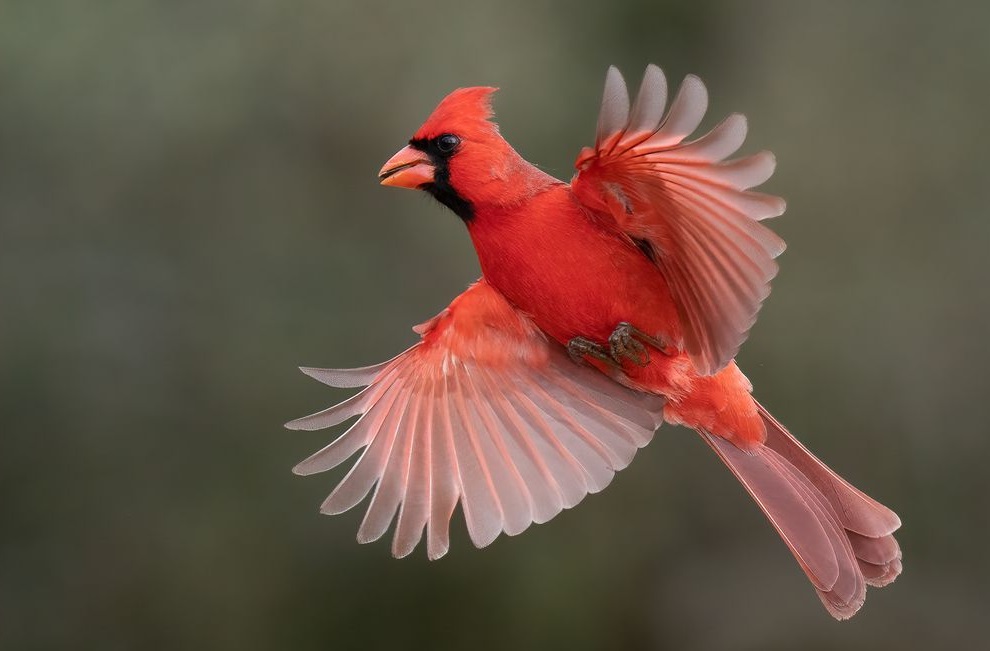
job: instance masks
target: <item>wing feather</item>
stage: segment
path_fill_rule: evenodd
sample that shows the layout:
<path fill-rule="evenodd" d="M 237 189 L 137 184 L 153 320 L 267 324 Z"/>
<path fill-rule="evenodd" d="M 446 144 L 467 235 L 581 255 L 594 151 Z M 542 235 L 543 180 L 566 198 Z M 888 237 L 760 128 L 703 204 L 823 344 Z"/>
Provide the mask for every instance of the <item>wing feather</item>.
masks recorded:
<path fill-rule="evenodd" d="M 553 436 L 578 465 L 583 475 L 587 492 L 592 493 L 598 492 L 605 488 L 614 474 L 610 465 L 607 454 L 600 444 L 583 436 L 579 426 L 572 420 L 566 412 L 539 394 L 534 395 L 524 394 L 523 398 L 528 402 L 534 416 L 548 426 Z"/>
<path fill-rule="evenodd" d="M 518 435 L 514 429 L 513 418 L 504 410 L 501 397 L 488 393 L 490 401 L 487 406 L 493 414 L 492 422 L 529 496 L 531 519 L 538 524 L 549 521 L 562 510 L 562 500 L 556 484 L 546 464 L 529 439 Z"/>
<path fill-rule="evenodd" d="M 421 391 L 416 397 L 411 409 L 413 415 L 410 420 L 410 442 L 408 470 L 393 542 L 392 552 L 395 557 L 401 558 L 411 553 L 422 536 L 423 531 L 429 519 L 430 489 L 429 465 L 431 440 L 429 435 L 422 435 L 421 432 L 429 432 L 431 413 Z"/>
<path fill-rule="evenodd" d="M 476 416 L 478 446 L 488 468 L 491 486 L 501 508 L 503 529 L 507 535 L 516 535 L 526 529 L 533 520 L 530 497 L 524 483 L 512 461 L 499 427 L 492 416 L 492 411 L 486 400 L 473 381 L 470 385 L 470 408 Z M 487 372 L 480 368 L 477 375 L 483 375 Z"/>
<path fill-rule="evenodd" d="M 562 510 L 576 505 L 586 494 L 601 490 L 630 462 L 637 449 L 648 443 L 662 419 L 663 398 L 626 389 L 592 368 L 574 364 L 560 346 L 548 340 L 492 288 L 482 281 L 472 286 L 443 313 L 419 329 L 423 340 L 389 362 L 350 372 L 345 369 L 307 369 L 307 374 L 327 383 L 352 386 L 359 378 L 369 386 L 338 405 L 286 425 L 295 429 L 318 429 L 359 417 L 340 437 L 296 466 L 296 473 L 307 474 L 330 470 L 364 449 L 320 509 L 325 513 L 340 513 L 355 506 L 374 490 L 357 536 L 360 543 L 379 539 L 395 521 L 392 551 L 397 558 L 410 554 L 426 532 L 428 557 L 435 560 L 449 550 L 449 521 L 460 503 L 472 543 L 481 548 L 501 534 L 516 535 L 533 523 L 546 522 Z"/>
<path fill-rule="evenodd" d="M 777 269 L 773 259 L 784 250 L 784 242 L 758 221 L 783 214 L 786 205 L 781 198 L 749 190 L 770 178 L 776 162 L 769 151 L 727 161 L 744 144 L 748 124 L 742 114 L 732 114 L 699 139 L 687 140 L 702 122 L 708 106 L 708 93 L 701 79 L 687 75 L 665 116 L 662 112 L 668 87 L 662 71 L 650 65 L 630 113 L 625 83 L 615 67 L 608 71 L 595 145 L 580 152 L 572 185 L 575 194 L 593 213 L 609 215 L 631 237 L 649 242 L 657 255 L 657 264 L 667 280 L 676 303 L 684 335 L 684 345 L 699 373 L 715 374 L 734 357 L 751 328 Z"/>
<path fill-rule="evenodd" d="M 351 369 L 332 369 L 305 367 L 299 369 L 305 374 L 320 382 L 329 386 L 340 388 L 354 388 L 368 385 L 386 369 L 404 357 L 404 353 L 387 361 L 374 365 Z"/>
<path fill-rule="evenodd" d="M 411 388 L 404 409 L 398 413 L 395 423 L 394 432 L 390 433 L 391 444 L 386 456 L 385 466 L 377 483 L 369 506 L 358 532 L 357 541 L 364 543 L 377 540 L 386 532 L 404 497 L 409 470 L 413 434 L 410 424 L 415 418 L 416 394 L 422 383 L 420 380 Z"/>
<path fill-rule="evenodd" d="M 605 461 L 610 472 L 617 468 L 624 468 L 631 460 L 637 449 L 636 445 L 622 436 L 617 418 L 613 422 L 603 421 L 593 409 L 588 409 L 578 403 L 568 394 L 557 391 L 549 391 L 541 388 L 541 398 L 544 403 L 552 407 L 558 418 L 566 428 L 574 433 L 601 458 Z"/>
<path fill-rule="evenodd" d="M 602 144 L 606 137 L 618 130 L 623 128 L 628 121 L 630 108 L 627 88 L 624 80 L 617 68 L 611 66 L 607 73 L 597 131 L 598 135 L 598 145 Z"/>
<path fill-rule="evenodd" d="M 655 65 L 649 65 L 644 74 L 629 120 L 629 133 L 651 133 L 655 131 L 663 116 L 666 107 L 667 91 L 667 80 L 660 68 Z"/>
<path fill-rule="evenodd" d="M 368 412 L 387 390 L 389 385 L 385 381 L 373 386 L 369 386 L 350 398 L 329 408 L 289 422 L 285 424 L 285 428 L 297 430 L 315 430 L 327 428 L 341 423 L 351 418 Z"/>
<path fill-rule="evenodd" d="M 377 402 L 338 438 L 325 447 L 299 463 L 292 469 L 296 474 L 307 475 L 325 471 L 333 468 L 349 458 L 356 452 L 367 445 L 377 434 L 381 428 L 399 392 L 397 388 L 391 391 L 380 403 Z"/>
<path fill-rule="evenodd" d="M 384 471 L 393 442 L 398 422 L 408 400 L 408 396 L 400 393 L 387 413 L 381 426 L 377 432 L 373 432 L 369 443 L 356 463 L 341 482 L 321 505 L 321 512 L 327 514 L 338 514 L 348 510 L 364 499 L 374 486 Z"/>
<path fill-rule="evenodd" d="M 502 520 L 500 507 L 497 500 L 489 471 L 477 439 L 478 435 L 475 427 L 471 420 L 470 408 L 465 399 L 463 388 L 457 374 L 453 374 L 450 379 L 451 390 L 449 391 L 454 449 L 458 465 L 460 485 L 463 492 L 462 506 L 469 534 L 474 544 L 479 547 L 484 547 L 491 543 L 501 531 Z"/>
<path fill-rule="evenodd" d="M 529 398 L 519 392 L 513 392 L 508 396 L 513 408 L 524 424 L 524 431 L 528 431 L 541 449 L 542 453 L 552 467 L 564 500 L 564 508 L 569 508 L 577 504 L 590 491 L 587 484 L 587 474 L 582 465 L 568 448 L 557 436 L 552 427 Z"/>
<path fill-rule="evenodd" d="M 431 500 L 430 519 L 427 526 L 427 551 L 429 559 L 436 559 L 446 554 L 449 548 L 449 523 L 459 499 L 457 462 L 453 449 L 453 440 L 450 411 L 447 396 L 446 379 L 441 386 L 435 384 L 432 388 L 432 401 L 435 416 L 434 427 L 429 433 L 433 444 L 431 450 Z"/>
<path fill-rule="evenodd" d="M 667 147 L 678 144 L 697 129 L 704 117 L 708 104 L 708 95 L 706 87 L 696 75 L 688 75 L 684 79 L 667 115 L 653 135 L 644 142 L 649 146 L 656 147 Z"/>

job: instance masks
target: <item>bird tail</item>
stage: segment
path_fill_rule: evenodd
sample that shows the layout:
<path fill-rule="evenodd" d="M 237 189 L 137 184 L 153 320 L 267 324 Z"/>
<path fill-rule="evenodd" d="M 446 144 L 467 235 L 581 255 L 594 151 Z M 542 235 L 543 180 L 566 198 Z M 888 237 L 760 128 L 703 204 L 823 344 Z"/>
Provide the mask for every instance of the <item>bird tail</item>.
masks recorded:
<path fill-rule="evenodd" d="M 761 405 L 757 404 L 767 435 L 765 444 L 754 451 L 743 451 L 727 441 L 704 431 L 698 431 L 752 496 L 781 536 L 814 586 L 826 609 L 837 619 L 846 619 L 854 615 L 865 602 L 866 585 L 881 587 L 893 582 L 902 570 L 901 551 L 892 533 L 902 524 L 895 513 L 856 489 L 818 459 L 799 442 Z"/>

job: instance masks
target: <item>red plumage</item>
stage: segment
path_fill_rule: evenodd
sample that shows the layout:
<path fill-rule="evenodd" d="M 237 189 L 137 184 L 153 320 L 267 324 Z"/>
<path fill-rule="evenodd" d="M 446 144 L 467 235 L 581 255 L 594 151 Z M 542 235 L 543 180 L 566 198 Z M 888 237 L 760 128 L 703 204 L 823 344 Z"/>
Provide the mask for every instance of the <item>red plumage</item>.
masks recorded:
<path fill-rule="evenodd" d="M 901 571 L 900 550 L 891 533 L 901 524 L 894 513 L 850 486 L 807 451 L 751 397 L 751 385 L 733 361 L 770 289 L 784 243 L 759 221 L 783 213 L 783 200 L 749 190 L 771 176 L 775 162 L 769 151 L 727 161 L 745 139 L 746 119 L 734 114 L 702 138 L 688 141 L 707 109 L 707 92 L 699 79 L 688 76 L 666 114 L 666 81 L 659 69 L 650 65 L 634 105 L 617 70 L 609 70 L 595 145 L 579 153 L 576 176 L 568 185 L 546 174 L 517 155 L 491 120 L 491 88 L 461 88 L 444 99 L 411 140 L 382 170 L 382 184 L 425 189 L 465 219 L 484 277 L 419 330 L 422 341 L 390 362 L 363 370 L 303 370 L 330 385 L 369 387 L 342 404 L 288 424 L 291 428 L 318 429 L 361 416 L 340 438 L 296 467 L 302 475 L 335 467 L 363 447 L 361 457 L 323 506 L 331 514 L 351 508 L 375 488 L 358 540 L 377 540 L 397 518 L 393 553 L 407 555 L 425 532 L 431 559 L 447 553 L 449 517 L 460 502 L 474 544 L 487 545 L 501 532 L 513 535 L 602 489 L 649 439 L 662 420 L 696 429 L 754 497 L 798 560 L 831 614 L 840 619 L 854 615 L 865 599 L 865 586 L 889 584 Z"/>

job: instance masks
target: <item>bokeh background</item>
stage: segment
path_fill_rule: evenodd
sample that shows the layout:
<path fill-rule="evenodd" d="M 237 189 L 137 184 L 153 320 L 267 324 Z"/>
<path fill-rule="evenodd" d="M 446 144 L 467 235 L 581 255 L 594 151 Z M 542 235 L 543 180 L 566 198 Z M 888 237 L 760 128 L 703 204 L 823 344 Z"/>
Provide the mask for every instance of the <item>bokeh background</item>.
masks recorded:
<path fill-rule="evenodd" d="M 0 649 L 554 649 L 781 649 L 976 648 L 988 639 L 988 457 L 990 180 L 987 175 L 990 4 L 979 2 L 663 2 L 658 0 L 457 2 L 2 0 L 0 18 Z M 525 156 L 566 179 L 578 148 L 591 140 L 605 67 L 617 63 L 634 82 L 648 62 L 660 63 L 674 81 L 691 71 L 704 77 L 713 95 L 708 125 L 732 110 L 751 116 L 749 151 L 772 148 L 780 169 L 766 188 L 789 198 L 789 211 L 773 225 L 789 242 L 775 290 L 740 358 L 762 401 L 842 474 L 901 512 L 906 571 L 896 585 L 872 593 L 859 617 L 841 625 L 827 617 L 789 553 L 732 478 L 690 432 L 668 427 L 607 490 L 552 521 L 479 552 L 470 546 L 458 516 L 453 551 L 441 561 L 390 559 L 387 542 L 360 547 L 353 541 L 361 513 L 321 517 L 316 508 L 341 474 L 297 479 L 288 470 L 332 435 L 282 431 L 281 424 L 342 397 L 298 374 L 296 365 L 348 366 L 381 361 L 415 341 L 408 327 L 433 315 L 479 273 L 460 221 L 423 196 L 379 188 L 374 175 L 445 93 L 460 85 L 499 84 L 496 106 L 503 132 Z"/>

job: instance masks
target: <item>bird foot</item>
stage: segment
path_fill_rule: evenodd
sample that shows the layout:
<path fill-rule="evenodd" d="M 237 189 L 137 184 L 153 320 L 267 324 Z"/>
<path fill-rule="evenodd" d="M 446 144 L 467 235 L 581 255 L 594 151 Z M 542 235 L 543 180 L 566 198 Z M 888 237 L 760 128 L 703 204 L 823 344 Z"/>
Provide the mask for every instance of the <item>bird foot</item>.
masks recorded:
<path fill-rule="evenodd" d="M 650 351 L 648 346 L 654 348 L 664 355 L 671 355 L 667 351 L 665 342 L 638 329 L 627 322 L 620 322 L 609 338 L 609 345 L 613 358 L 620 362 L 623 358 L 628 359 L 640 366 L 646 366 L 650 361 Z"/>
<path fill-rule="evenodd" d="M 620 322 L 609 337 L 608 345 L 603 345 L 585 337 L 575 337 L 568 342 L 567 349 L 572 360 L 579 363 L 585 361 L 589 357 L 606 363 L 616 368 L 621 368 L 622 360 L 628 360 L 639 366 L 645 366 L 650 363 L 650 353 L 648 346 L 659 350 L 662 354 L 667 355 L 666 344 L 660 339 L 647 334 L 626 322 Z"/>
<path fill-rule="evenodd" d="M 579 364 L 584 363 L 588 357 L 604 362 L 613 367 L 619 368 L 619 364 L 612 355 L 609 347 L 598 343 L 585 337 L 578 336 L 573 338 L 568 342 L 567 347 L 568 354 L 574 362 Z"/>

